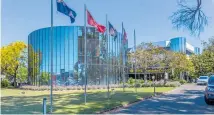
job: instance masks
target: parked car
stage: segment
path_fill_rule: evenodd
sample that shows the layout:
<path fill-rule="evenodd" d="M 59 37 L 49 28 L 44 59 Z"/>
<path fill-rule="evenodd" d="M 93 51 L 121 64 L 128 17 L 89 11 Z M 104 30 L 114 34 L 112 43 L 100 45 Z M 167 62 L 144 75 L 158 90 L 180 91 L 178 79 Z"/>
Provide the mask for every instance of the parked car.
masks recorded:
<path fill-rule="evenodd" d="M 205 90 L 204 97 L 205 101 L 209 106 L 213 101 L 214 103 L 214 75 L 209 78 L 207 86 Z"/>
<path fill-rule="evenodd" d="M 200 76 L 197 80 L 197 84 L 200 85 L 207 85 L 209 77 L 207 76 Z"/>

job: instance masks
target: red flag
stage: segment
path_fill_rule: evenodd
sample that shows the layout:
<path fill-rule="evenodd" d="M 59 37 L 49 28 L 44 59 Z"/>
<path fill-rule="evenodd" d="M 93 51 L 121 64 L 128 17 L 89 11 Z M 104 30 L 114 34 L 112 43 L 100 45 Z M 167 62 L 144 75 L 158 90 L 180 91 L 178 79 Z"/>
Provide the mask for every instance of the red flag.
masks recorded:
<path fill-rule="evenodd" d="M 123 43 L 125 44 L 127 40 L 127 34 L 124 28 L 123 29 L 124 33 L 123 34 Z"/>
<path fill-rule="evenodd" d="M 99 32 L 104 33 L 106 29 L 106 27 L 97 23 L 93 18 L 89 11 L 87 9 L 87 18 L 88 24 L 95 27 Z"/>

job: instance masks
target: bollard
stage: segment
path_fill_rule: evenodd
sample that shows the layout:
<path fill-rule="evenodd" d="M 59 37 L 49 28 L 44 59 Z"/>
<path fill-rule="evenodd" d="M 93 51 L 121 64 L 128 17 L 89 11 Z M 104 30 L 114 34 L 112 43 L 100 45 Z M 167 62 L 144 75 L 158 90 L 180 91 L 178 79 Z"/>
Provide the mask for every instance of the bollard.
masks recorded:
<path fill-rule="evenodd" d="M 48 99 L 44 98 L 43 99 L 43 115 L 46 115 L 46 100 Z"/>
<path fill-rule="evenodd" d="M 156 96 L 156 92 L 155 81 L 154 84 L 154 96 Z"/>

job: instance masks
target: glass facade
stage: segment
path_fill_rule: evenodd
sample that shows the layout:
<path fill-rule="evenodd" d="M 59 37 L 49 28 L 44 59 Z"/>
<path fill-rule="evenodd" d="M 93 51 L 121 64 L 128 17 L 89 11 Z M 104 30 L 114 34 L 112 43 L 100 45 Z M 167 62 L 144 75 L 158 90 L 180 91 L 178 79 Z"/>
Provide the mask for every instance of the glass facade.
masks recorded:
<path fill-rule="evenodd" d="M 174 38 L 170 40 L 170 50 L 176 52 L 181 52 L 186 54 L 186 38 L 182 37 L 176 37 L 178 38 Z"/>
<path fill-rule="evenodd" d="M 86 70 L 87 78 L 87 84 L 92 85 L 103 85 L 107 84 L 107 78 L 109 78 L 110 84 L 118 84 L 122 81 L 123 63 L 126 63 L 127 57 L 126 55 L 128 47 L 128 42 L 123 43 L 121 33 L 118 33 L 118 37 L 114 38 L 109 35 L 108 40 L 105 35 L 97 32 L 95 28 L 91 27 L 87 27 L 87 54 L 87 72 Z M 60 26 L 56 27 L 53 27 L 53 75 L 53 84 L 62 86 L 75 85 L 83 85 L 85 81 L 84 60 L 85 53 L 84 48 L 84 41 L 85 43 L 84 34 L 84 27 L 80 26 Z M 28 62 L 29 70 L 29 81 L 34 85 L 50 85 L 51 60 L 51 49 L 50 28 L 44 28 L 35 31 L 31 33 L 28 37 L 28 54 L 29 58 Z"/>
<path fill-rule="evenodd" d="M 194 49 L 194 53 L 197 55 L 201 54 L 200 53 L 200 48 L 199 47 L 195 47 Z"/>

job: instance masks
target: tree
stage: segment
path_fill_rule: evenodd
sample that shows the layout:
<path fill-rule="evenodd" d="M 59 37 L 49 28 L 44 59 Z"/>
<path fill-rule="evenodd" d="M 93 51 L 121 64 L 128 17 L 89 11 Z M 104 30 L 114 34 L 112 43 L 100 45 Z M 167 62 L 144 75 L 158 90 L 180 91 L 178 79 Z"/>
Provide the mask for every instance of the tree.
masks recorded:
<path fill-rule="evenodd" d="M 180 77 L 178 78 L 183 79 L 184 75 L 184 72 L 191 73 L 191 75 L 193 71 L 194 73 L 194 68 L 192 67 L 194 67 L 192 62 L 191 59 L 190 59 L 186 56 L 187 55 L 182 53 L 176 52 L 174 53 L 173 54 L 173 60 L 171 61 L 171 65 L 170 65 L 172 69 L 174 69 L 175 74 L 174 77 Z"/>
<path fill-rule="evenodd" d="M 25 66 L 20 66 L 18 69 L 17 75 L 17 79 L 19 83 L 22 83 L 27 81 L 28 74 L 27 67 Z"/>
<path fill-rule="evenodd" d="M 149 53 L 148 49 L 152 49 L 151 46 L 152 48 L 152 44 L 150 43 L 141 43 L 141 44 L 137 46 L 136 52 L 129 53 L 128 58 L 129 56 L 128 61 L 129 65 L 132 65 L 134 66 L 131 67 L 135 68 L 133 67 L 136 66 L 136 71 L 139 72 L 143 72 L 144 74 L 145 79 L 146 77 L 146 71 L 149 66 L 149 62 L 151 62 L 148 60 L 152 59 L 149 57 L 151 57 L 151 53 Z M 135 65 L 133 65 L 135 58 L 136 60 L 136 65 Z"/>
<path fill-rule="evenodd" d="M 208 42 L 204 42 L 202 43 L 204 48 L 202 54 L 198 55 L 195 55 L 191 56 L 192 61 L 194 66 L 195 72 L 195 76 L 205 75 L 214 74 L 214 37 L 211 37 Z"/>
<path fill-rule="evenodd" d="M 203 41 L 203 43 L 202 41 L 203 47 L 204 49 L 202 50 L 206 51 L 206 50 L 210 52 L 214 52 L 214 36 L 213 36 L 209 38 L 208 42 Z"/>
<path fill-rule="evenodd" d="M 178 4 L 180 8 L 175 12 L 173 14 L 170 18 L 171 18 L 172 23 L 177 29 L 181 29 L 181 28 L 189 30 L 192 35 L 196 35 L 199 36 L 200 34 L 204 29 L 204 27 L 208 25 L 208 22 L 207 17 L 203 11 L 202 8 L 202 0 L 194 0 L 196 1 L 196 5 L 194 6 L 187 5 L 187 0 L 180 0 L 178 3 Z"/>
<path fill-rule="evenodd" d="M 155 46 L 150 43 L 143 43 L 138 46 L 137 45 L 136 54 L 133 52 L 129 54 L 129 65 L 133 64 L 135 58 L 136 56 L 136 66 L 137 72 L 142 72 L 144 73 L 145 81 L 147 76 L 147 74 L 145 73 L 153 71 L 154 72 L 165 72 L 169 65 L 170 65 L 171 59 L 171 52 L 166 50 L 163 48 L 156 46 Z M 133 72 L 135 71 L 130 70 Z M 134 67 L 133 65 L 132 67 Z"/>
<path fill-rule="evenodd" d="M 23 42 L 15 42 L 13 43 L 12 43 L 7 46 L 1 48 L 1 73 L 7 76 L 8 77 L 12 77 L 14 81 L 14 85 L 16 88 L 17 84 L 17 76 L 19 71 L 19 67 L 20 67 L 24 64 L 22 63 L 25 59 L 24 60 L 25 56 L 24 57 L 25 53 L 26 55 L 25 48 L 27 48 L 27 45 Z"/>

